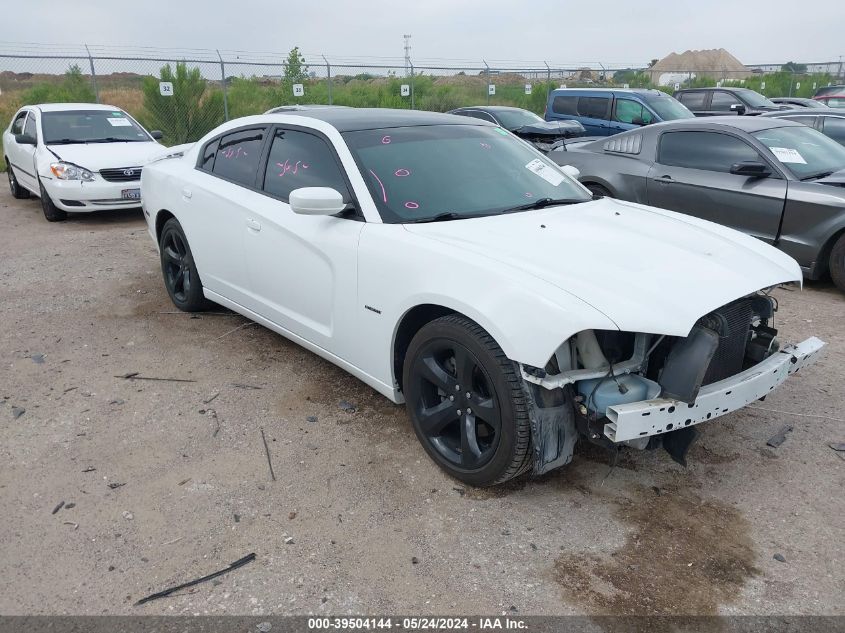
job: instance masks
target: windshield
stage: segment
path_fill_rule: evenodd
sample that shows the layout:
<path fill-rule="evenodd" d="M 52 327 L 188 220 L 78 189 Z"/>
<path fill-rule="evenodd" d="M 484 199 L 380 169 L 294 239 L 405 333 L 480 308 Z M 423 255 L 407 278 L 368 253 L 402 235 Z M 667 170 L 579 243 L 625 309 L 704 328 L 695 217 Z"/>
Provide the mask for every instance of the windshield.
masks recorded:
<path fill-rule="evenodd" d="M 663 121 L 667 121 L 679 119 L 694 118 L 695 115 L 685 106 L 677 100 L 671 96 L 662 94 L 660 95 L 649 95 L 642 96 L 646 103 Z"/>
<path fill-rule="evenodd" d="M 494 114 L 506 129 L 513 130 L 529 125 L 545 121 L 540 117 L 531 111 L 515 109 L 516 110 L 505 110 L 495 111 Z"/>
<path fill-rule="evenodd" d="M 767 146 L 778 160 L 799 179 L 806 180 L 824 176 L 837 171 L 845 169 L 845 147 L 814 129 L 804 126 L 789 126 L 763 130 L 753 133 L 756 138 Z"/>
<path fill-rule="evenodd" d="M 741 90 L 736 90 L 746 102 L 749 106 L 757 108 L 767 108 L 778 109 L 778 105 L 768 99 L 764 96 L 750 89 L 743 89 Z"/>
<path fill-rule="evenodd" d="M 590 200 L 592 196 L 575 181 L 563 173 L 557 165 L 500 127 L 473 125 L 432 125 L 345 132 L 343 136 L 355 158 L 383 220 L 389 223 L 415 222 L 449 213 L 448 219 L 474 217 L 499 213 L 532 202 L 549 198 L 580 202 Z"/>
<path fill-rule="evenodd" d="M 43 112 L 41 122 L 45 144 L 62 144 L 96 142 L 130 142 L 151 140 L 147 133 L 125 113 L 121 111 L 97 110 L 76 110 L 72 111 Z"/>

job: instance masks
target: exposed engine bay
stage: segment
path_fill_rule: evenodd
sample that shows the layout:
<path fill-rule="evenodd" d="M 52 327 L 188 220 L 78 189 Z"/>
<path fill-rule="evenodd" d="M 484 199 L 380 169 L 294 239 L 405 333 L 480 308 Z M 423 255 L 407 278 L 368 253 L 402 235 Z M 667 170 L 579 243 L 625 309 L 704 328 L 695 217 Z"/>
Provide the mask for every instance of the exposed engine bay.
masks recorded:
<path fill-rule="evenodd" d="M 623 444 L 637 449 L 664 447 L 674 460 L 686 466 L 686 454 L 698 434 L 695 425 L 763 398 L 790 374 L 807 364 L 824 343 L 815 338 L 782 349 L 774 325 L 778 302 L 764 291 L 732 301 L 700 318 L 686 337 L 607 330 L 585 330 L 562 343 L 544 369 L 522 366 L 525 384 L 533 386 L 534 401 L 535 472 L 545 472 L 572 459 L 565 451 L 579 437 L 611 449 Z M 550 418 L 543 403 L 550 401 L 549 394 L 538 400 L 538 389 L 558 393 L 556 417 Z M 572 411 L 571 419 L 562 414 L 564 400 Z"/>

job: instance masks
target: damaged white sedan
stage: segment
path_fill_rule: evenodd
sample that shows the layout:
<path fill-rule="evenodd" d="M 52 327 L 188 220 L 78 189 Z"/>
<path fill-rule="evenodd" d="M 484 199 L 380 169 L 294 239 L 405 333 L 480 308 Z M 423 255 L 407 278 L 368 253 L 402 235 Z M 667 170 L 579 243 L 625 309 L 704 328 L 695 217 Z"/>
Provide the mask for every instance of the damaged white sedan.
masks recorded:
<path fill-rule="evenodd" d="M 664 447 L 681 463 L 698 425 L 764 397 L 794 372 L 814 361 L 823 343 L 814 337 L 795 345 L 779 342 L 773 321 L 777 304 L 766 292 L 775 285 L 802 280 L 800 267 L 787 255 L 742 233 L 684 215 L 609 199 L 596 199 L 564 170 L 503 129 L 482 121 L 447 115 L 393 110 L 328 109 L 237 119 L 219 127 L 182 154 L 148 165 L 142 174 L 142 199 L 150 233 L 159 248 L 163 278 L 175 306 L 186 311 L 202 310 L 213 302 L 230 308 L 295 341 L 355 375 L 394 402 L 405 403 L 416 434 L 430 457 L 449 474 L 472 485 L 494 485 L 530 470 L 539 474 L 569 462 L 578 439 L 610 446 Z"/>

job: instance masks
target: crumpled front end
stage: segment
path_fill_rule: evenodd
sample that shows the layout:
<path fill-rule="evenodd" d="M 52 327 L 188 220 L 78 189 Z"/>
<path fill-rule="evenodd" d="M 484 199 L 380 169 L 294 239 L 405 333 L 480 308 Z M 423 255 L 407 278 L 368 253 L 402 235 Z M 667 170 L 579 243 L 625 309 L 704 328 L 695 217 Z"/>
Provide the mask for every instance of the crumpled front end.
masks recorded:
<path fill-rule="evenodd" d="M 766 396 L 792 374 L 815 362 L 824 343 L 814 336 L 796 345 L 781 345 L 773 326 L 777 302 L 763 291 L 735 300 L 701 317 L 685 337 L 603 330 L 586 330 L 563 342 L 544 369 L 522 365 L 522 377 L 533 402 L 530 410 L 534 435 L 534 472 L 539 474 L 570 462 L 575 442 L 580 438 L 612 448 L 624 445 L 639 449 L 663 446 L 676 461 L 685 465 L 686 453 L 697 435 L 696 425 L 739 409 Z"/>

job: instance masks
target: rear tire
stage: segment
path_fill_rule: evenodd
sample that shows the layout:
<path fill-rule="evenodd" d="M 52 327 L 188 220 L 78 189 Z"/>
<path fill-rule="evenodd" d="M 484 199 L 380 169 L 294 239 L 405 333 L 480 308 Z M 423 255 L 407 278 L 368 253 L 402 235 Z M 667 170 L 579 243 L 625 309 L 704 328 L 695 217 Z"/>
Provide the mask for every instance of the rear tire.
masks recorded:
<path fill-rule="evenodd" d="M 160 256 L 162 272 L 166 288 L 173 303 L 178 309 L 188 312 L 197 312 L 209 309 L 215 305 L 204 297 L 202 283 L 197 270 L 190 247 L 179 222 L 174 218 L 170 218 L 164 225 L 160 238 Z"/>
<path fill-rule="evenodd" d="M 584 184 L 594 195 L 599 196 L 610 198 L 614 197 L 608 189 L 600 185 L 591 183 Z"/>
<path fill-rule="evenodd" d="M 843 292 L 845 292 L 845 233 L 838 238 L 831 251 L 829 262 L 829 267 L 832 279 L 837 287 Z"/>
<path fill-rule="evenodd" d="M 13 168 L 6 157 L 7 173 L 11 195 L 16 199 L 26 199 L 30 197 L 30 192 L 19 184 L 14 174 Z"/>
<path fill-rule="evenodd" d="M 56 207 L 50 198 L 42 183 L 40 185 L 40 199 L 42 208 L 44 215 L 48 222 L 52 222 L 63 221 L 67 219 L 67 212 Z"/>
<path fill-rule="evenodd" d="M 475 322 L 461 315 L 453 314 L 437 319 L 422 327 L 412 340 L 404 361 L 403 384 L 407 410 L 417 436 L 429 456 L 449 475 L 472 486 L 490 486 L 507 481 L 526 471 L 531 465 L 531 437 L 527 397 L 515 363 L 508 358 L 493 338 Z"/>

